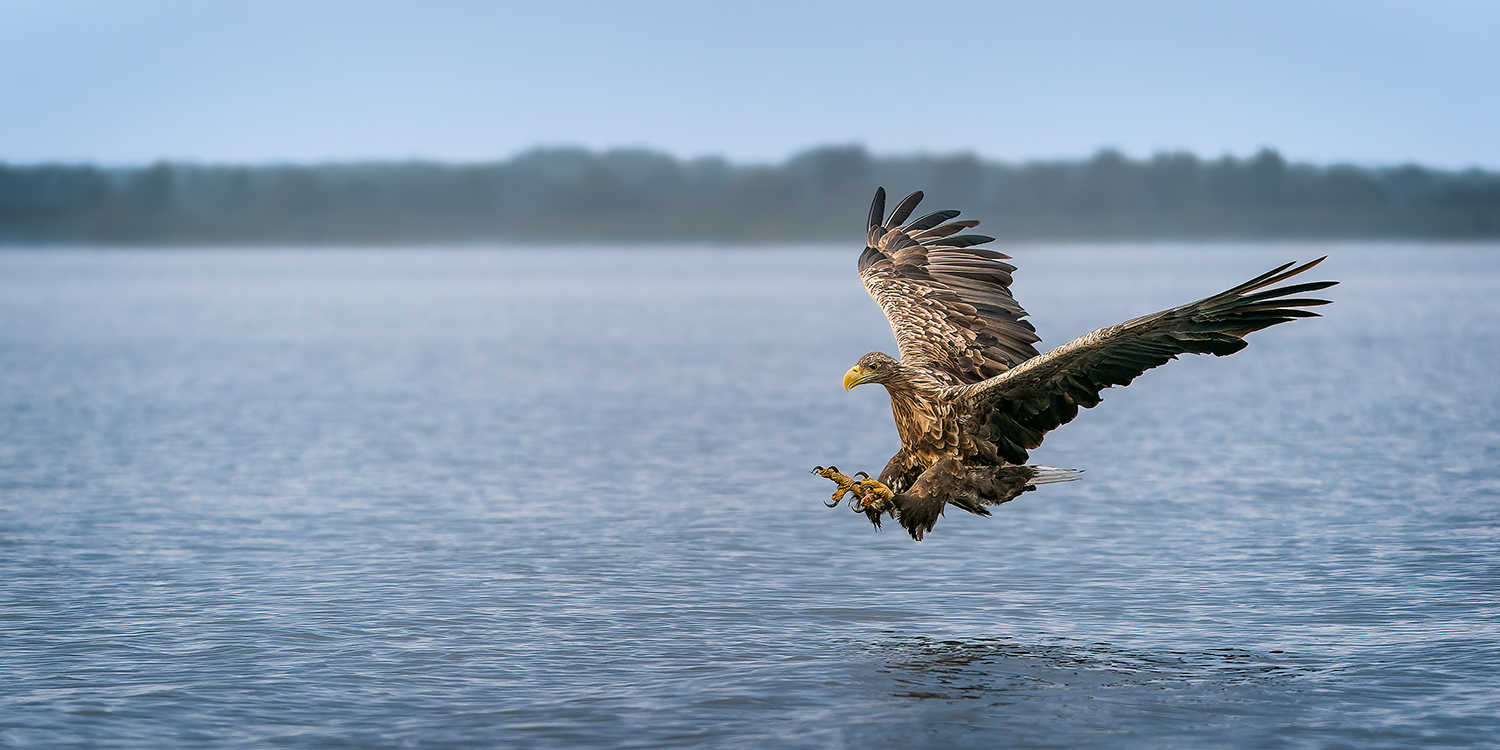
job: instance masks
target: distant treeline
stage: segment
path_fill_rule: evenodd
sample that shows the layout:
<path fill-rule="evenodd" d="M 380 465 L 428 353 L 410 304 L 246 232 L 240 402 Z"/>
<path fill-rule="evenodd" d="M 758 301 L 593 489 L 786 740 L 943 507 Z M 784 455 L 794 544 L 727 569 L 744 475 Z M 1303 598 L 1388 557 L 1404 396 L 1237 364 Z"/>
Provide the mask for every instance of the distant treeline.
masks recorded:
<path fill-rule="evenodd" d="M 644 150 L 543 149 L 491 163 L 382 162 L 244 166 L 165 163 L 128 169 L 81 165 L 0 165 L 0 242 L 139 244 L 375 244 L 510 241 L 570 243 L 692 241 L 756 242 L 858 240 L 874 187 L 883 185 L 898 198 L 913 189 L 927 191 L 926 209 L 953 207 L 984 221 L 983 232 L 1008 240 L 1340 238 L 1500 238 L 1500 173 L 1479 170 L 1449 171 L 1413 166 L 1379 168 L 1296 164 L 1267 149 L 1247 158 L 1203 159 L 1187 153 L 1165 153 L 1140 161 L 1106 150 L 1086 160 L 1001 163 L 968 155 L 880 157 L 857 147 L 826 147 L 805 152 L 777 165 L 741 165 L 714 158 L 683 160 Z"/>

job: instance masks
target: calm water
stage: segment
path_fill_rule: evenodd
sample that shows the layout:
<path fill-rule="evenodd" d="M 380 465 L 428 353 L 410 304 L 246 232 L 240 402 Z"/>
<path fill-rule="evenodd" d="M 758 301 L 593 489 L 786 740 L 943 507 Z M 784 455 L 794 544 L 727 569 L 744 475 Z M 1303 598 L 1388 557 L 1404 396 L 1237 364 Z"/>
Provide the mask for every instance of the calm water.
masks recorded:
<path fill-rule="evenodd" d="M 893 348 L 888 328 L 854 277 L 856 249 L 317 251 L 0 251 L 0 744 L 9 747 L 1205 748 L 1493 746 L 1500 722 L 1500 246 L 1354 245 L 1019 247 L 1017 292 L 1050 347 L 1095 327 L 1213 293 L 1287 260 L 1333 255 L 1314 275 L 1342 279 L 1326 318 L 1265 331 L 1230 359 L 1191 358 L 1150 373 L 1049 438 L 1034 460 L 1089 471 L 1083 481 L 1041 488 L 984 519 L 951 513 L 922 544 L 823 503 L 832 485 L 806 472 L 817 463 L 876 472 L 897 446 L 883 390 L 842 391 L 841 374 L 864 351 Z"/>

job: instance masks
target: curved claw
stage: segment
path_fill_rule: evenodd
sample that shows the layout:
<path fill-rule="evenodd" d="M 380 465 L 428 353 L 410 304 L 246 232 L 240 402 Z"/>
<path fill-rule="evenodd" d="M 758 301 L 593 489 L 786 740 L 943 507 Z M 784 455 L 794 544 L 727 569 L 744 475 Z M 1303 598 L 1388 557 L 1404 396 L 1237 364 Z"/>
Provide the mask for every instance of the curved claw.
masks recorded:
<path fill-rule="evenodd" d="M 892 510 L 894 506 L 893 501 L 894 494 L 891 489 L 877 480 L 866 477 L 851 488 L 857 500 L 857 510 L 872 510 L 876 512 L 884 512 Z"/>
<path fill-rule="evenodd" d="M 873 482 L 865 472 L 859 472 L 856 476 L 863 477 L 862 481 L 856 481 L 841 473 L 836 466 L 817 466 L 810 472 L 831 480 L 838 484 L 838 488 L 833 494 L 831 500 L 825 502 L 825 506 L 829 508 L 836 507 L 847 493 L 850 497 L 851 507 L 858 511 L 863 509 L 863 504 L 858 503 L 859 489 L 863 482 Z"/>

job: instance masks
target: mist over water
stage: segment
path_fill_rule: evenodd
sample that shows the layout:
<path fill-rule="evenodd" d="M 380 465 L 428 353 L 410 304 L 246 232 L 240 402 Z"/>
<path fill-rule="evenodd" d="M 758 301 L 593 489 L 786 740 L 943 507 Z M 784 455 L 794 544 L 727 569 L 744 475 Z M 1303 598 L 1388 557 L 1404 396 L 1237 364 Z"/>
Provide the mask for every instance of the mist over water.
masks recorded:
<path fill-rule="evenodd" d="M 1182 747 L 1474 747 L 1500 733 L 1500 417 L 1497 247 L 1354 244 L 1020 246 L 1015 290 L 1049 348 L 1089 330 L 1219 291 L 1288 260 L 1332 256 L 1309 277 L 1341 279 L 1323 318 L 1274 327 L 1231 358 L 1189 357 L 1149 373 L 1049 437 L 1034 461 L 1088 470 L 1083 480 L 1031 492 L 985 519 L 951 511 L 922 544 L 823 502 L 833 485 L 806 472 L 819 463 L 875 473 L 898 447 L 883 391 L 841 388 L 841 373 L 867 350 L 895 350 L 884 319 L 857 282 L 853 249 L 4 250 L 0 264 L 0 744 L 17 747 Z"/>

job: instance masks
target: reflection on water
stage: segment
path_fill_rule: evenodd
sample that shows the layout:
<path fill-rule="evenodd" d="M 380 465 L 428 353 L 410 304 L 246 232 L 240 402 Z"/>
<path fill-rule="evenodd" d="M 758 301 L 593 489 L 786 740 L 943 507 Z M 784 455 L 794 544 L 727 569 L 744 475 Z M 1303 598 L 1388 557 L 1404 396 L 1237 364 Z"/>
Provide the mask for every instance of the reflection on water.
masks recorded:
<path fill-rule="evenodd" d="M 1149 653 L 1097 643 L 1084 644 L 1057 637 L 1041 643 L 1023 643 L 1008 638 L 973 638 L 961 640 L 938 640 L 922 637 L 903 637 L 877 643 L 871 647 L 886 660 L 896 681 L 908 689 L 898 697 L 984 700 L 1002 702 L 1020 697 L 1032 698 L 1047 692 L 1059 694 L 1099 688 L 1180 688 L 1205 682 L 1220 686 L 1251 684 L 1270 689 L 1276 681 L 1325 672 L 1327 667 L 1304 663 L 1280 651 L 1261 653 L 1232 649 L 1218 649 L 1200 652 L 1173 652 Z"/>

